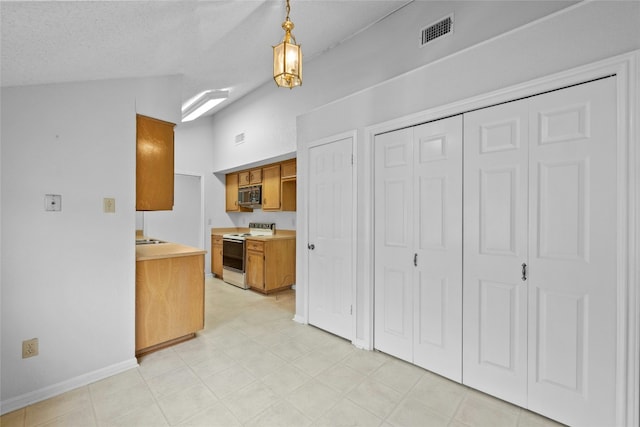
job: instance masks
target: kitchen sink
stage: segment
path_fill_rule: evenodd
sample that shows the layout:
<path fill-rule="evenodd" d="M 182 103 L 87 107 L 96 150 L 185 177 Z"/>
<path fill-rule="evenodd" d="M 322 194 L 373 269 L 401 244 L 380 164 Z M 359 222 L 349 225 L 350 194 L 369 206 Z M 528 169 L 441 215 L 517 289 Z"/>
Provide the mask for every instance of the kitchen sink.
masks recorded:
<path fill-rule="evenodd" d="M 167 242 L 156 239 L 136 239 L 136 245 L 156 244 L 158 244 L 167 243 Z"/>

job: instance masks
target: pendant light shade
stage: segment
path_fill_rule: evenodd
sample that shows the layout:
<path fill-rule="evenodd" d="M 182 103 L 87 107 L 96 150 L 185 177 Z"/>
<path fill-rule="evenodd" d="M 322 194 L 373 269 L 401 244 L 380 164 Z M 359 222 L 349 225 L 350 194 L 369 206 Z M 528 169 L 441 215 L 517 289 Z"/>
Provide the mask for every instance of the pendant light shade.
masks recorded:
<path fill-rule="evenodd" d="M 285 32 L 285 35 L 281 43 L 273 47 L 273 76 L 275 81 L 278 86 L 292 89 L 293 87 L 302 85 L 302 55 L 301 46 L 296 43 L 295 37 L 291 34 L 291 30 L 294 28 L 294 24 L 289 20 L 289 13 L 290 11 L 289 0 L 287 0 L 286 5 L 287 11 L 286 20 L 282 23 L 282 27 Z"/>

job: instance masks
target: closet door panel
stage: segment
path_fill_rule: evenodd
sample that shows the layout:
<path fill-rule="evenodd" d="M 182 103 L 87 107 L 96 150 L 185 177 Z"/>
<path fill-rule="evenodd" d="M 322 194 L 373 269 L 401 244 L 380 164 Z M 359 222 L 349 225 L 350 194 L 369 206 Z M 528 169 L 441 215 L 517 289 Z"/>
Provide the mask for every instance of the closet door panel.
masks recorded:
<path fill-rule="evenodd" d="M 374 347 L 379 350 L 408 361 L 412 361 L 413 335 L 413 247 L 414 243 L 413 222 L 413 142 L 411 129 L 404 129 L 376 136 L 374 152 L 375 160 L 375 218 L 374 235 L 375 239 L 374 332 Z"/>
<path fill-rule="evenodd" d="M 529 408 L 571 425 L 615 425 L 616 306 L 617 194 L 610 189 L 616 188 L 616 112 L 615 79 L 608 78 L 531 98 L 530 159 L 531 181 L 530 195 L 529 292 Z"/>
<path fill-rule="evenodd" d="M 463 340 L 464 345 L 463 366 L 463 383 L 518 405 L 526 406 L 527 373 L 527 284 L 522 279 L 522 265 L 527 259 L 528 123 L 527 101 L 523 100 L 464 114 L 464 228 L 465 232 L 464 257 Z"/>
<path fill-rule="evenodd" d="M 416 277 L 414 299 L 414 363 L 458 382 L 462 380 L 462 116 L 457 116 L 414 127 L 414 180 L 417 198 L 414 207 L 414 228 L 416 235 Z"/>

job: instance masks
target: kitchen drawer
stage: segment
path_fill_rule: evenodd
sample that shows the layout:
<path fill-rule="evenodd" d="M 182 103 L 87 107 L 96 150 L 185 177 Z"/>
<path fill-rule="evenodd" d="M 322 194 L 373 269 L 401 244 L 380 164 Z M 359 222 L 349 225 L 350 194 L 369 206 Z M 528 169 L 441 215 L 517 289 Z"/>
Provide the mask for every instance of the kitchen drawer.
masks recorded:
<path fill-rule="evenodd" d="M 258 251 L 264 251 L 264 242 L 262 241 L 248 240 L 246 242 L 246 248 L 247 250 Z"/>
<path fill-rule="evenodd" d="M 223 237 L 222 235 L 212 235 L 212 244 L 217 245 L 222 245 Z"/>

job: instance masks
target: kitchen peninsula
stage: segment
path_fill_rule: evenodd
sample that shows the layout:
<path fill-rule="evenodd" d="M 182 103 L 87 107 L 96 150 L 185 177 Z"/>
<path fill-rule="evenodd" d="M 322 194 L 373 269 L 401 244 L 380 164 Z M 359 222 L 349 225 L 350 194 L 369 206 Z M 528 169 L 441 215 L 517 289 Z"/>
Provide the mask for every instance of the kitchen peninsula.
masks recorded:
<path fill-rule="evenodd" d="M 153 239 L 136 238 L 136 339 L 135 352 L 137 356 L 195 337 L 195 332 L 204 328 L 204 255 L 207 251 L 176 243 L 160 242 Z"/>

